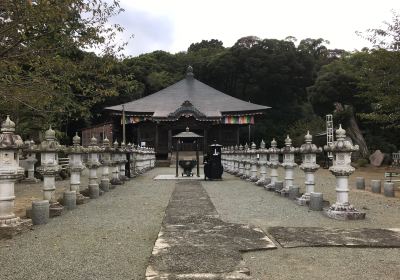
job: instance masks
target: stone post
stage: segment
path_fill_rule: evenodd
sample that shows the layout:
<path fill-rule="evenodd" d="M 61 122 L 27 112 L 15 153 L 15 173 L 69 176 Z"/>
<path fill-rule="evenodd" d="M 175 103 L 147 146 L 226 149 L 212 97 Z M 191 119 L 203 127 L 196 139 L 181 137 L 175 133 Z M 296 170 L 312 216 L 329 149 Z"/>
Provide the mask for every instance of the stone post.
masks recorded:
<path fill-rule="evenodd" d="M 258 161 L 257 156 L 257 148 L 255 143 L 253 141 L 251 145 L 250 156 L 250 176 L 249 181 L 253 182 L 257 182 L 258 180 L 258 172 L 257 165 Z"/>
<path fill-rule="evenodd" d="M 76 132 L 76 134 L 73 138 L 73 145 L 68 148 L 67 151 L 69 159 L 69 166 L 71 175 L 70 180 L 70 190 L 75 191 L 76 195 L 76 204 L 82 204 L 88 201 L 88 198 L 84 196 L 80 193 L 81 189 L 81 184 L 80 180 L 82 172 L 85 168 L 82 161 L 82 154 L 86 153 L 86 149 L 81 146 L 81 139 Z"/>
<path fill-rule="evenodd" d="M 281 149 L 281 153 L 283 154 L 283 162 L 281 165 L 285 170 L 285 183 L 284 188 L 279 192 L 283 195 L 287 195 L 288 194 L 290 189 L 293 185 L 294 177 L 294 169 L 297 165 L 294 160 L 295 153 L 298 152 L 298 148 L 293 147 L 292 145 L 292 141 L 289 136 L 288 134 L 285 140 L 285 147 Z"/>
<path fill-rule="evenodd" d="M 48 200 L 50 204 L 50 217 L 58 216 L 62 214 L 63 207 L 57 200 L 56 196 L 55 177 L 59 172 L 61 168 L 58 164 L 58 152 L 63 150 L 65 148 L 60 145 L 56 138 L 54 130 L 50 127 L 45 133 L 45 140 L 41 142 L 40 146 L 38 148 L 41 154 L 41 166 L 37 169 L 39 173 L 43 176 L 43 194 L 44 200 Z"/>
<path fill-rule="evenodd" d="M 250 150 L 248 144 L 246 143 L 244 147 L 244 152 L 243 150 L 244 157 L 243 161 L 244 165 L 244 173 L 241 177 L 241 179 L 246 179 L 250 178 L 250 166 L 251 168 L 250 161 Z"/>
<path fill-rule="evenodd" d="M 310 199 L 310 195 L 314 190 L 315 183 L 314 180 L 314 173 L 318 170 L 320 166 L 316 162 L 316 154 L 322 152 L 322 148 L 317 147 L 316 145 L 312 143 L 312 134 L 311 136 L 308 131 L 304 138 L 306 142 L 300 148 L 300 152 L 302 155 L 302 163 L 299 168 L 305 173 L 305 193 L 301 197 L 297 199 L 298 205 L 305 205 L 309 203 Z"/>
<path fill-rule="evenodd" d="M 260 144 L 260 148 L 258 151 L 260 157 L 258 163 L 259 168 L 260 172 L 260 177 L 258 181 L 255 184 L 259 186 L 264 186 L 268 183 L 270 182 L 270 181 L 269 177 L 267 180 L 267 162 L 268 164 L 267 157 L 267 150 L 265 147 L 265 142 L 262 140 Z"/>
<path fill-rule="evenodd" d="M 271 179 L 270 183 L 265 186 L 266 191 L 267 190 L 275 190 L 275 183 L 277 182 L 278 176 L 278 167 L 280 166 L 279 159 L 280 150 L 281 149 L 277 148 L 277 143 L 275 139 L 274 138 L 271 142 L 271 148 L 269 148 L 267 152 L 269 156 L 269 160 L 267 164 L 270 168 L 270 175 Z"/>
<path fill-rule="evenodd" d="M 15 200 L 14 185 L 17 179 L 23 178 L 24 173 L 24 169 L 19 166 L 18 150 L 23 147 L 23 142 L 20 136 L 15 134 L 15 123 L 10 120 L 8 115 L 6 119 L 1 125 L 0 144 L 0 237 L 11 237 L 24 228 L 29 229 L 32 225 L 31 220 L 22 220 L 14 214 L 14 204 Z"/>
<path fill-rule="evenodd" d="M 237 153 L 238 155 L 238 171 L 236 175 L 238 177 L 239 177 L 243 176 L 244 172 L 244 155 L 243 146 L 241 145 L 239 145 L 239 149 Z"/>
<path fill-rule="evenodd" d="M 90 143 L 88 147 L 88 160 L 86 164 L 89 170 L 89 194 L 91 199 L 95 199 L 99 197 L 100 190 L 99 189 L 99 185 L 97 181 L 98 177 L 97 176 L 97 169 L 100 167 L 99 154 L 101 151 L 100 147 L 98 146 L 97 139 L 93 136 L 90 141 Z"/>
<path fill-rule="evenodd" d="M 119 155 L 118 148 L 119 144 L 117 140 L 113 143 L 112 155 L 111 153 L 112 165 L 112 178 L 110 182 L 113 186 L 122 184 L 122 182 L 119 177 Z"/>
<path fill-rule="evenodd" d="M 108 192 L 110 189 L 110 172 L 109 168 L 112 167 L 112 162 L 111 158 L 112 148 L 111 149 L 109 138 L 108 140 L 107 135 L 103 140 L 102 142 L 101 157 L 100 163 L 102 164 L 102 172 L 101 176 L 100 189 L 103 191 Z"/>
<path fill-rule="evenodd" d="M 358 145 L 353 145 L 350 141 L 346 139 L 346 131 L 340 126 L 336 133 L 336 141 L 329 145 L 324 147 L 325 152 L 332 152 L 333 156 L 333 164 L 329 169 L 332 174 L 336 177 L 336 190 L 337 198 L 335 203 L 325 210 L 327 216 L 334 219 L 345 220 L 365 219 L 365 213 L 357 210 L 349 203 L 349 195 L 348 178 L 355 170 L 351 165 L 351 153 L 359 150 Z"/>

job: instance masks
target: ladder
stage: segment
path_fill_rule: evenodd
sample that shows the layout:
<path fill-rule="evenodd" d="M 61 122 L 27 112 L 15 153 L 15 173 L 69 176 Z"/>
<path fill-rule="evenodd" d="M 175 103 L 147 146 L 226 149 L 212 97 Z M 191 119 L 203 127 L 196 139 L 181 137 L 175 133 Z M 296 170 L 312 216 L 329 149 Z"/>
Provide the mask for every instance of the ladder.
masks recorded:
<path fill-rule="evenodd" d="M 327 116 L 326 114 L 326 127 L 327 141 L 327 145 L 333 144 L 334 139 L 333 128 L 333 116 L 332 114 L 328 114 Z M 333 155 L 332 152 L 328 152 L 328 158 L 332 160 L 333 159 Z"/>

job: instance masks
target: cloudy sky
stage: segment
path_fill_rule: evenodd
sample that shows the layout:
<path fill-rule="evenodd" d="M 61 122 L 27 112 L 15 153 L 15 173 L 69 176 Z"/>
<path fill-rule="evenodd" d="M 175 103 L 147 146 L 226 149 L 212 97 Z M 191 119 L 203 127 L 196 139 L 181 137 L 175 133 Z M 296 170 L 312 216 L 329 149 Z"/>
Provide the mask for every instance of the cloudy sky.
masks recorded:
<path fill-rule="evenodd" d="M 239 38 L 252 35 L 262 38 L 270 38 L 283 39 L 288 36 L 293 36 L 300 40 L 306 38 L 323 38 L 330 41 L 330 48 L 342 48 L 348 50 L 360 49 L 365 46 L 369 46 L 368 42 L 356 35 L 354 31 L 364 31 L 368 28 L 381 27 L 384 20 L 391 22 L 391 9 L 400 12 L 400 0 L 337 0 L 333 1 L 313 0 L 209 0 L 186 1 L 182 0 L 120 0 L 125 12 L 112 20 L 125 27 L 125 39 L 133 34 L 134 38 L 130 40 L 124 54 L 133 56 L 156 50 L 163 50 L 174 53 L 187 50 L 190 44 L 205 39 L 220 39 L 226 47 L 232 46 Z"/>

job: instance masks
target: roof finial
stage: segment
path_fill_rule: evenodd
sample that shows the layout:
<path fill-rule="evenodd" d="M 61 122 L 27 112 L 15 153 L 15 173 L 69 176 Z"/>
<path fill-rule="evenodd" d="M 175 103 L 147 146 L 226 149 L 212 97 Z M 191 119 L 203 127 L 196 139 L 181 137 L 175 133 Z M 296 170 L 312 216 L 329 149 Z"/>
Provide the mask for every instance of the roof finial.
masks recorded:
<path fill-rule="evenodd" d="M 190 64 L 187 68 L 186 75 L 188 77 L 193 77 L 194 76 L 193 72 L 193 68 Z"/>
<path fill-rule="evenodd" d="M 186 132 L 189 132 L 189 127 L 187 125 L 186 130 Z"/>

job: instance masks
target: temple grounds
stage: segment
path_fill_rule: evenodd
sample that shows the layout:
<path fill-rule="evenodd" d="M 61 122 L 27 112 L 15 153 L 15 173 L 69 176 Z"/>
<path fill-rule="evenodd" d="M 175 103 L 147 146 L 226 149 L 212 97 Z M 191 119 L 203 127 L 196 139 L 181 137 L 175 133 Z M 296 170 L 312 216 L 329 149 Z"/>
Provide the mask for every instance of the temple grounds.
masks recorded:
<path fill-rule="evenodd" d="M 174 168 L 156 168 L 143 175 L 129 181 L 101 197 L 51 220 L 47 225 L 35 226 L 33 230 L 18 236 L 11 240 L 0 240 L 0 262 L 2 266 L 2 279 L 48 279 L 52 278 L 65 279 L 145 279 L 145 272 L 170 199 L 175 186 L 175 180 L 153 181 L 154 177 L 159 174 L 174 174 Z M 273 240 L 278 249 L 242 253 L 242 256 L 254 279 L 361 279 L 398 279 L 400 249 L 384 248 L 305 247 L 293 248 L 282 248 L 267 231 L 271 227 L 378 228 L 400 228 L 400 203 L 398 190 L 395 198 L 388 198 L 378 194 L 372 194 L 368 189 L 370 179 L 383 179 L 384 168 L 366 168 L 357 170 L 350 178 L 350 202 L 367 213 L 365 220 L 355 221 L 338 221 L 327 218 L 320 212 L 313 212 L 289 200 L 225 173 L 223 181 L 200 181 L 215 207 L 221 219 L 225 222 L 245 224 L 251 224 L 260 228 Z M 16 213 L 22 215 L 26 206 L 34 199 L 42 198 L 41 184 L 16 184 Z M 335 201 L 335 178 L 326 170 L 321 169 L 316 174 L 316 191 L 323 192 L 325 200 Z M 355 179 L 358 175 L 366 178 L 367 191 L 355 190 Z M 295 170 L 295 184 L 302 186 L 304 179 L 303 171 Z M 57 193 L 61 194 L 70 181 L 57 181 Z M 85 175 L 82 179 L 82 186 L 88 183 Z M 284 171 L 279 169 L 281 179 Z"/>

